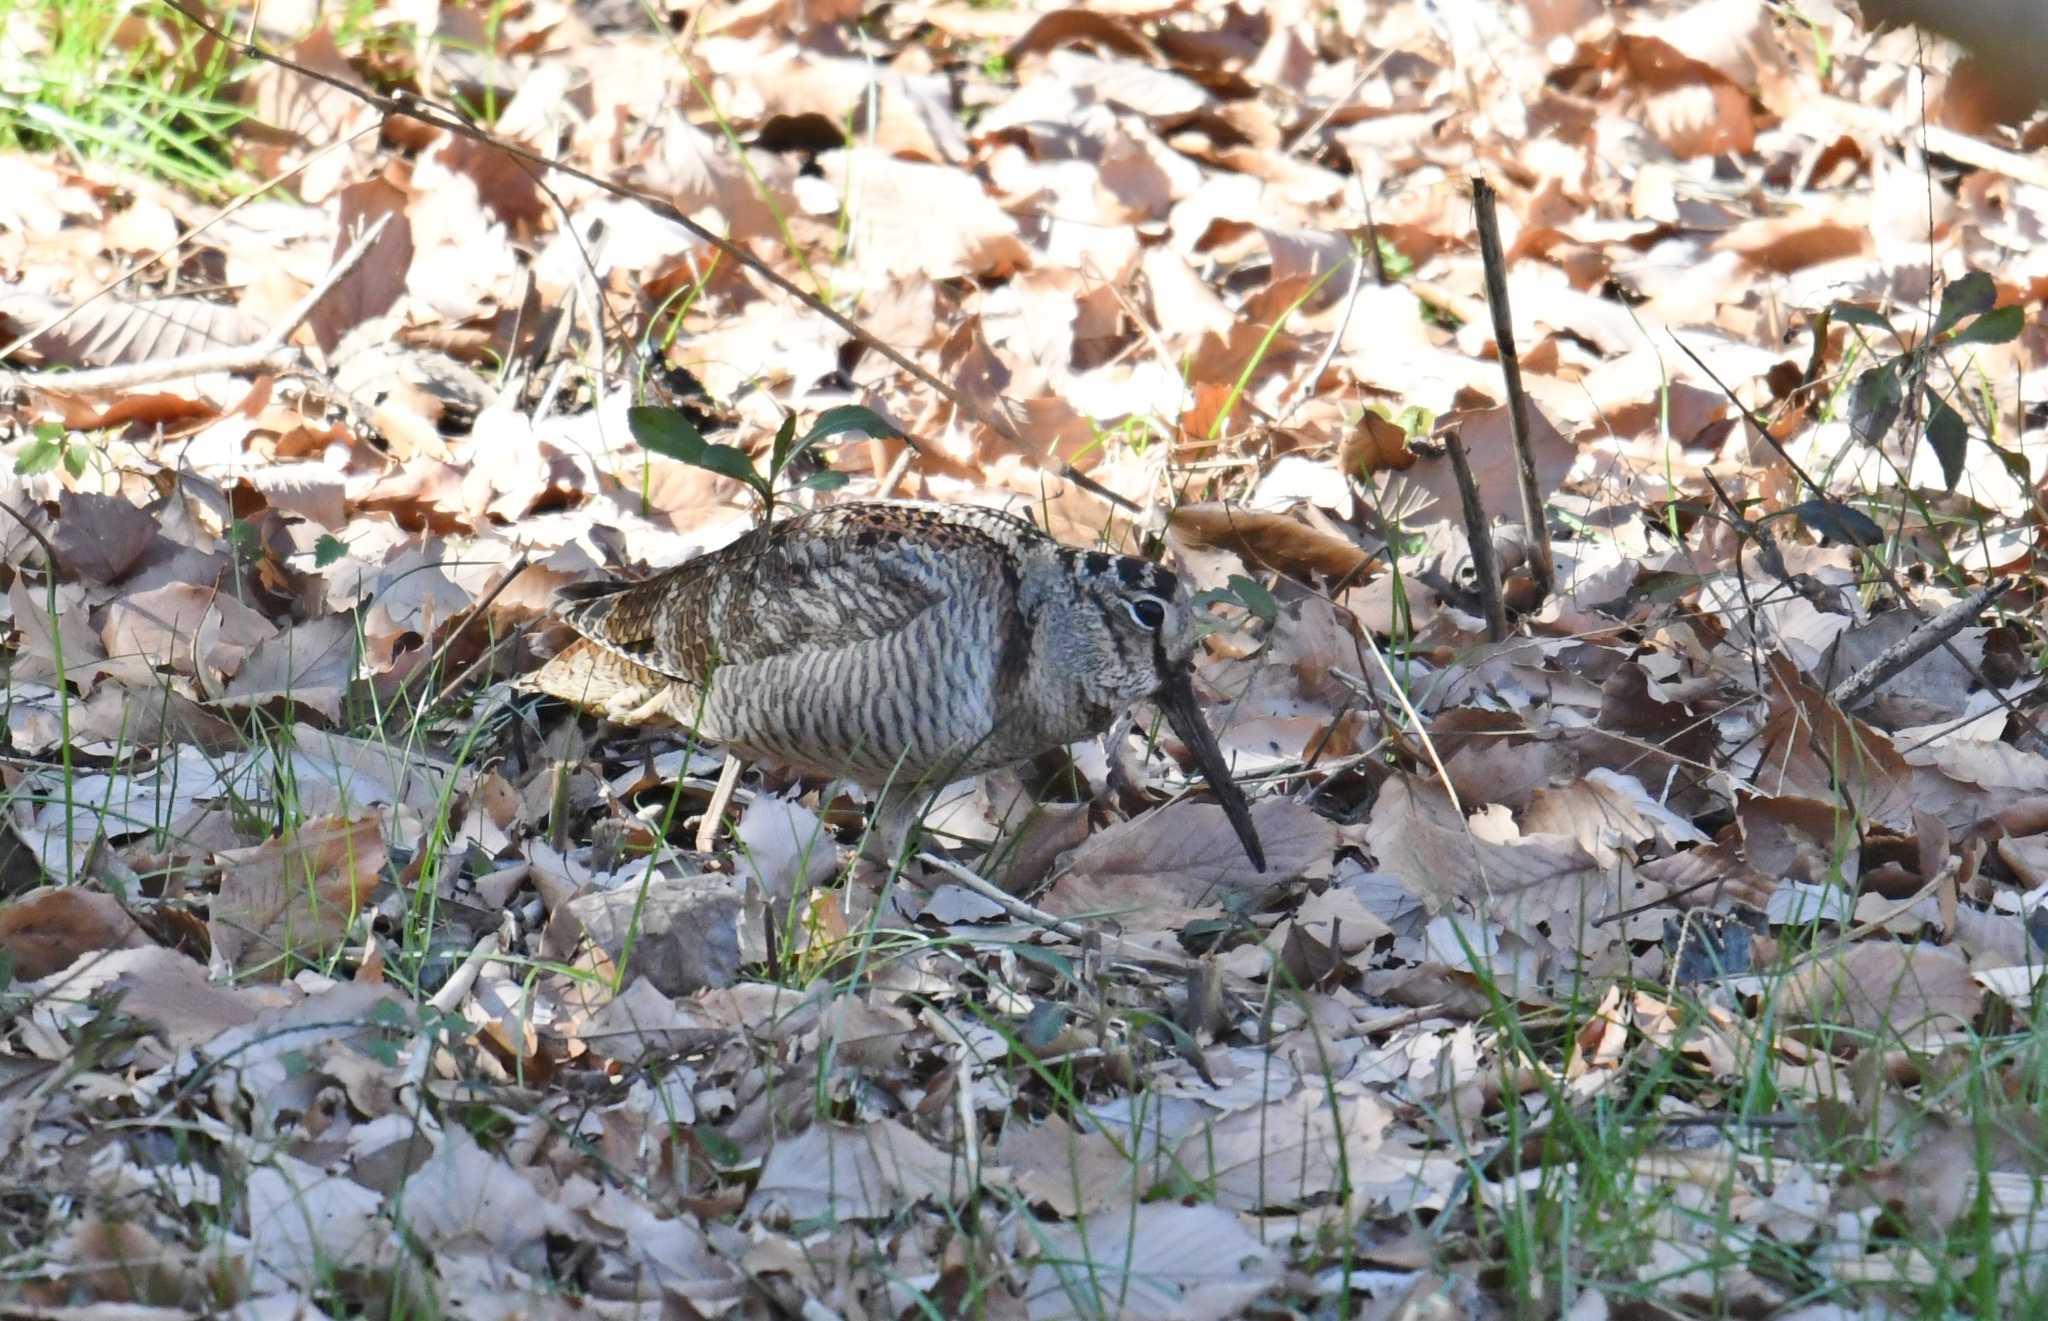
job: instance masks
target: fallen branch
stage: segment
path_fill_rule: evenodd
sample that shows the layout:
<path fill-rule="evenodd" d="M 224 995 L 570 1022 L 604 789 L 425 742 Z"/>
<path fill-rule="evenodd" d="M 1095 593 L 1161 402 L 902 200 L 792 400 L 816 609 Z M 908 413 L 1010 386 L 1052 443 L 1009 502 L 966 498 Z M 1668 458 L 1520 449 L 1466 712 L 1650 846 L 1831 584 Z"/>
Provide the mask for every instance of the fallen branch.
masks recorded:
<path fill-rule="evenodd" d="M 2011 586 L 2008 579 L 1995 579 L 1920 624 L 1908 634 L 1892 643 L 1854 674 L 1830 690 L 1829 697 L 1846 712 L 1936 649 L 1977 619 L 1989 602 Z"/>

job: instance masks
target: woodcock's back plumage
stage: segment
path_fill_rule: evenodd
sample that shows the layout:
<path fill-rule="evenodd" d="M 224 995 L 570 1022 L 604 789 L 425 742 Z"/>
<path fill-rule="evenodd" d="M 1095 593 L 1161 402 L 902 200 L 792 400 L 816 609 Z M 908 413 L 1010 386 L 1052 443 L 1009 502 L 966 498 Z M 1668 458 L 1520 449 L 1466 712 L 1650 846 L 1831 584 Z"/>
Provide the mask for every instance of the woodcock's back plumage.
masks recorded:
<path fill-rule="evenodd" d="M 746 756 L 771 758 L 802 772 L 843 777 L 896 794 L 1005 766 L 1101 733 L 1137 700 L 1156 699 L 1194 755 L 1256 865 L 1265 865 L 1248 810 L 1195 703 L 1188 673 L 1197 638 L 1192 604 L 1175 575 L 1142 559 L 1065 547 L 1022 518 L 989 509 L 900 502 L 840 504 L 754 530 L 726 547 L 639 582 L 598 582 L 565 589 L 559 612 L 584 638 L 532 677 L 534 687 L 629 722 L 665 717 Z"/>

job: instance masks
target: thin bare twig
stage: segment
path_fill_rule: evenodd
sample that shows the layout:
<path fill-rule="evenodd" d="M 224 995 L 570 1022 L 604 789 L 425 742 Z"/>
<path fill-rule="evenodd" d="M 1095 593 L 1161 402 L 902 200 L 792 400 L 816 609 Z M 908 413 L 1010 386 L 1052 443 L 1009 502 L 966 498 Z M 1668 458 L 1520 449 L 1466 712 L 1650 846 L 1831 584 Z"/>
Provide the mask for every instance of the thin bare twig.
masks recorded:
<path fill-rule="evenodd" d="M 1445 446 L 1459 490 L 1476 577 L 1490 641 L 1497 643 L 1507 638 L 1508 628 L 1498 565 L 1490 532 L 1490 524 L 1461 438 L 1454 428 L 1444 434 Z"/>
<path fill-rule="evenodd" d="M 1495 340 L 1504 377 L 1510 426 L 1519 466 L 1524 521 L 1529 534 L 1530 568 L 1540 597 L 1547 598 L 1555 592 L 1556 570 L 1529 432 L 1526 395 L 1523 388 L 1508 298 L 1504 255 L 1499 236 L 1495 192 L 1484 179 L 1475 175 L 1471 181 L 1488 303 L 1491 311 Z"/>
<path fill-rule="evenodd" d="M 1923 622 L 1912 631 L 1887 647 L 1857 672 L 1830 690 L 1829 697 L 1846 712 L 1975 621 L 1992 599 L 2009 589 L 2010 580 L 1995 579 Z"/>

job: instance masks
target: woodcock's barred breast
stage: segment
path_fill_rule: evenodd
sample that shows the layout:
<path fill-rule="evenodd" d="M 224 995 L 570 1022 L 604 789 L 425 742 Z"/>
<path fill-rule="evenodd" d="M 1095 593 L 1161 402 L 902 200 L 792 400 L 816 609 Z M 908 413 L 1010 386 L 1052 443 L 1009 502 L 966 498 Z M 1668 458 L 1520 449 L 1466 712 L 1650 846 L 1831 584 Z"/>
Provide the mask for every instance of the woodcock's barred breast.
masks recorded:
<path fill-rule="evenodd" d="M 1263 871 L 1264 856 L 1245 803 L 1197 706 L 1189 675 L 1196 639 L 1194 607 L 1176 576 L 1144 559 L 1065 547 L 1022 518 L 989 509 L 904 502 L 843 503 L 754 530 L 728 546 L 642 581 L 585 583 L 565 590 L 559 612 L 583 637 L 532 677 L 532 686 L 631 724 L 665 717 L 747 757 L 774 759 L 796 770 L 884 788 L 881 818 L 950 780 L 1014 764 L 1101 733 L 1136 701 L 1154 699 L 1191 751 L 1254 863 Z"/>

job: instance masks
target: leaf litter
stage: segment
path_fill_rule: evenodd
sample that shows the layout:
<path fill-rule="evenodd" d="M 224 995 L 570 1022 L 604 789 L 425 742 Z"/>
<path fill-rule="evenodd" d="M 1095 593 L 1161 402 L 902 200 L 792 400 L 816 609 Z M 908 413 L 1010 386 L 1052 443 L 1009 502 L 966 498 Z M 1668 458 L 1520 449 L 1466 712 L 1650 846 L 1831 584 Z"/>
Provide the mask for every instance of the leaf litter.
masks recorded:
<path fill-rule="evenodd" d="M 2041 116 L 1995 42 L 1921 6 L 1393 4 L 677 9 L 674 32 L 609 7 L 515 6 L 493 22 L 387 5 L 366 28 L 271 13 L 233 90 L 252 118 L 221 150 L 263 192 L 220 212 L 102 158 L 16 148 L 0 159 L 7 672 L 0 1131 L 15 1177 L 0 1222 L 8 1290 L 40 1314 L 1194 1317 L 1683 1314 L 1842 1317 L 2039 1307 L 2043 1240 L 2039 972 L 2048 944 L 2048 786 L 2031 573 L 2044 477 Z M 659 567 L 730 542 L 767 508 L 885 494 L 1013 507 L 1068 540 L 1169 556 L 1209 603 L 1198 688 L 1253 801 L 1272 866 L 1255 874 L 1149 713 L 1067 759 L 947 789 L 925 819 L 953 871 L 916 864 L 882 884 L 844 861 L 870 807 L 853 790 L 748 771 L 724 798 L 715 751 L 577 716 L 510 683 L 564 645 L 548 595 L 602 569 Z M 1509 305 L 1560 582 L 1539 593 L 1467 177 L 1499 190 Z M 667 200 L 949 385 L 947 396 L 655 208 L 349 91 L 489 103 L 498 140 Z M 1845 684 L 1987 583 L 1982 613 L 1867 692 Z M 1493 527 L 1472 546 L 1446 436 L 1456 434 Z M 1498 558 L 1512 634 L 1489 642 L 1475 558 Z"/>

